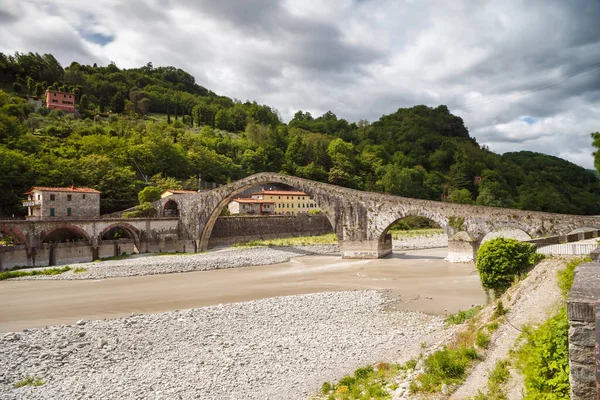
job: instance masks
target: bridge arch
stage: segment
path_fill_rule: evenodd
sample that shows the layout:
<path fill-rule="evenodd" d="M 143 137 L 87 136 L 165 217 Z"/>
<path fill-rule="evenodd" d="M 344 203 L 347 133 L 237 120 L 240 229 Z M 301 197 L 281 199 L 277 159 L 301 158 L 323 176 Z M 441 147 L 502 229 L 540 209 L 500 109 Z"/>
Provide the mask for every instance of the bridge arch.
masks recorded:
<path fill-rule="evenodd" d="M 4 226 L 0 226 L 0 234 L 7 235 L 11 237 L 17 245 L 26 245 L 28 249 L 29 248 L 29 244 L 24 235 L 17 229 L 13 227 Z"/>
<path fill-rule="evenodd" d="M 341 233 L 338 227 L 336 216 L 337 214 L 335 205 L 329 201 L 328 192 L 322 188 L 315 187 L 314 182 L 300 178 L 272 173 L 260 173 L 237 181 L 214 190 L 213 205 L 208 209 L 204 215 L 200 215 L 201 222 L 200 243 L 199 250 L 207 250 L 210 237 L 215 223 L 223 208 L 237 196 L 246 190 L 257 186 L 266 185 L 272 183 L 284 184 L 306 193 L 311 197 L 327 217 L 339 241 Z M 320 186 L 331 187 L 331 191 L 336 191 L 341 188 L 331 185 L 319 183 Z"/>
<path fill-rule="evenodd" d="M 169 199 L 164 205 L 162 208 L 162 215 L 165 217 L 178 217 L 179 215 L 180 206 L 178 202 L 177 201 L 173 199 Z"/>
<path fill-rule="evenodd" d="M 123 222 L 119 222 L 110 225 L 103 229 L 97 237 L 98 244 L 107 239 L 103 239 L 105 235 L 106 235 L 112 231 L 119 229 L 121 229 L 127 232 L 133 240 L 135 246 L 139 252 L 140 246 L 140 231 L 132 225 L 128 223 Z"/>
<path fill-rule="evenodd" d="M 531 236 L 525 231 L 521 229 L 512 227 L 502 227 L 489 232 L 481 239 L 481 244 L 493 239 L 499 237 L 514 239 L 521 241 L 527 241 L 531 240 Z"/>
<path fill-rule="evenodd" d="M 445 229 L 446 224 L 444 220 L 436 217 L 437 221 L 429 216 L 435 217 L 435 214 L 433 213 L 422 212 L 414 209 L 409 210 L 404 212 L 405 215 L 401 217 L 396 219 L 390 223 L 385 228 L 379 236 L 378 240 L 381 246 L 382 245 L 393 238 L 387 236 L 391 234 L 392 228 L 404 220 L 411 217 L 419 217 L 424 219 L 428 221 L 434 225 L 440 228 Z M 384 224 L 388 222 L 386 221 Z"/>
<path fill-rule="evenodd" d="M 69 224 L 63 224 L 54 227 L 50 230 L 46 232 L 42 232 L 38 243 L 38 247 L 41 247 L 42 244 L 50 242 L 54 239 L 76 238 L 83 239 L 87 244 L 91 244 L 91 238 L 84 230 L 77 226 Z"/>

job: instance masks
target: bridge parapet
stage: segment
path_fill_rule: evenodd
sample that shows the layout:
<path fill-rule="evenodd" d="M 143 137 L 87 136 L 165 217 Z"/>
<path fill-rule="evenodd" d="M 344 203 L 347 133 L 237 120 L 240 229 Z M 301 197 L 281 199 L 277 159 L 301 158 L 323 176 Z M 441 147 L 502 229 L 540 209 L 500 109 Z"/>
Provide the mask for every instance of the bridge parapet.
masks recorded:
<path fill-rule="evenodd" d="M 574 282 L 567 301 L 567 314 L 570 326 L 569 331 L 569 355 L 571 399 L 576 400 L 584 400 L 600 398 L 600 263 L 595 262 L 581 264 L 576 268 Z"/>

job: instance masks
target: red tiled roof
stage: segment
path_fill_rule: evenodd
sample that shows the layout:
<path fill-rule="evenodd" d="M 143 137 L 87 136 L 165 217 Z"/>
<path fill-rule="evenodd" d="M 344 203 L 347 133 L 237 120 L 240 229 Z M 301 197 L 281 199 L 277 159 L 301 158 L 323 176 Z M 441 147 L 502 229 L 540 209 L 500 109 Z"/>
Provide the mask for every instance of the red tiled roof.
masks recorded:
<path fill-rule="evenodd" d="M 264 200 L 260 199 L 242 198 L 238 198 L 233 200 L 231 200 L 240 203 L 257 203 L 270 204 L 274 204 L 274 202 L 272 201 Z"/>
<path fill-rule="evenodd" d="M 306 196 L 308 195 L 304 192 L 298 191 L 283 191 L 269 190 L 265 190 L 267 191 L 256 192 L 258 193 L 253 193 L 253 195 L 261 194 L 266 195 L 285 195 L 292 196 L 290 195 L 301 196 Z"/>
<path fill-rule="evenodd" d="M 34 190 L 41 191 L 63 192 L 78 193 L 102 193 L 94 189 L 88 188 L 81 187 L 83 188 L 76 188 L 72 186 L 70 187 L 49 187 L 33 186 L 24 194 L 31 194 Z"/>

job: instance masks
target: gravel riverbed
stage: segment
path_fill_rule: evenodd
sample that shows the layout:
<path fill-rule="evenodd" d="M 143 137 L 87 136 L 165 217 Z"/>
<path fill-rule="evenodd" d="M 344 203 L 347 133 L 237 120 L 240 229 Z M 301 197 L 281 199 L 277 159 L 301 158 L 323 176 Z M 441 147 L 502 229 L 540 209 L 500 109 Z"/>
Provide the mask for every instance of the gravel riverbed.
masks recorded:
<path fill-rule="evenodd" d="M 5 334 L 0 340 L 0 397 L 4 399 L 86 399 L 301 399 L 309 397 L 318 390 L 323 381 L 336 379 L 364 364 L 381 360 L 404 361 L 419 354 L 423 342 L 429 346 L 439 344 L 444 335 L 442 318 L 419 313 L 389 310 L 386 292 L 369 290 L 289 296 L 156 314 L 134 315 L 124 318 L 90 321 Z M 14 388 L 14 384 L 27 378 L 43 379 L 43 386 Z"/>
<path fill-rule="evenodd" d="M 70 264 L 71 268 L 84 268 L 86 272 L 78 273 L 70 271 L 57 275 L 40 275 L 17 278 L 23 280 L 33 279 L 50 280 L 98 279 L 120 277 L 201 271 L 283 263 L 295 257 L 317 254 L 334 254 L 339 253 L 339 245 L 313 245 L 272 247 L 226 248 L 219 250 L 213 250 L 205 253 L 189 254 L 164 255 L 142 254 L 119 260 Z M 447 246 L 447 238 L 445 234 L 432 234 L 434 235 L 407 237 L 393 243 L 393 250 L 411 250 L 442 247 Z"/>

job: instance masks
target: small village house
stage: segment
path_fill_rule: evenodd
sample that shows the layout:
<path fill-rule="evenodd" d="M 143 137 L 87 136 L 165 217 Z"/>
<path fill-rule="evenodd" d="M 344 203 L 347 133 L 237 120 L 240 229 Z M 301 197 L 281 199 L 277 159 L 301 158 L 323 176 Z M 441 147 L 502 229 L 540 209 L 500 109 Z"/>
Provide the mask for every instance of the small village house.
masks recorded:
<path fill-rule="evenodd" d="M 45 94 L 46 96 L 46 107 L 50 109 L 55 109 L 73 113 L 76 111 L 75 104 L 75 94 L 73 93 L 52 90 L 48 89 Z"/>
<path fill-rule="evenodd" d="M 27 219 L 64 218 L 92 218 L 100 216 L 100 192 L 91 188 L 59 187 L 47 187 L 33 186 L 26 194 L 28 199 L 23 202 L 23 206 L 28 208 Z"/>

